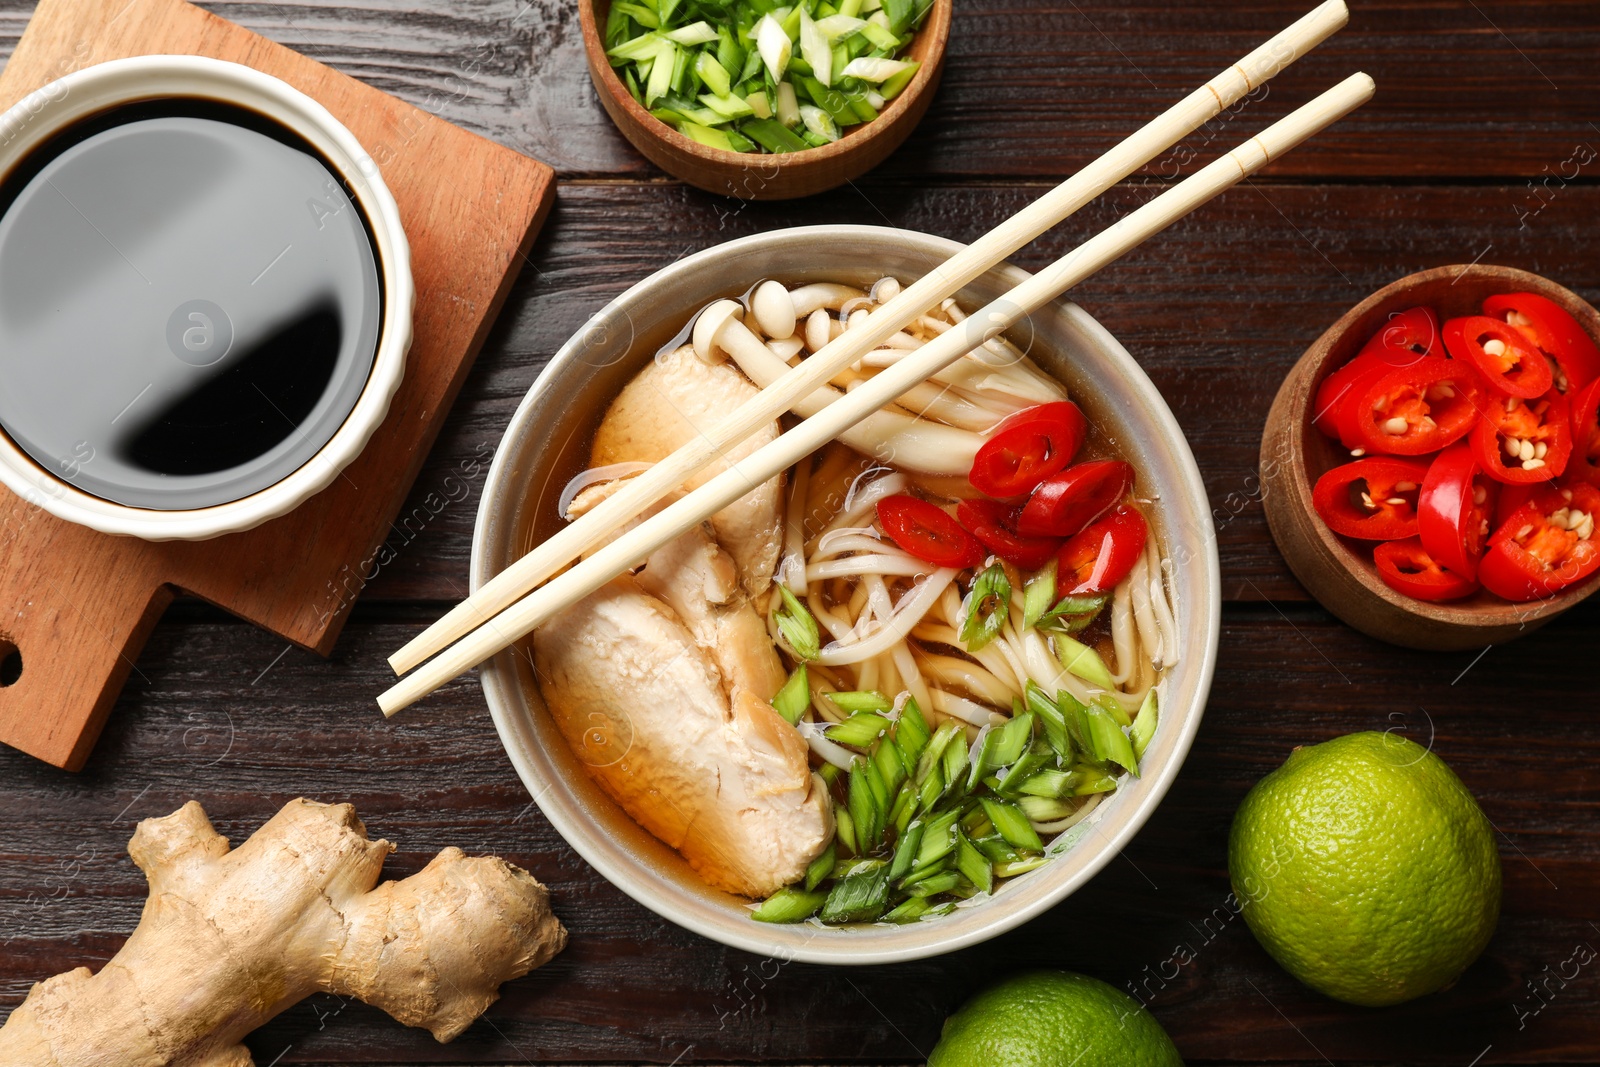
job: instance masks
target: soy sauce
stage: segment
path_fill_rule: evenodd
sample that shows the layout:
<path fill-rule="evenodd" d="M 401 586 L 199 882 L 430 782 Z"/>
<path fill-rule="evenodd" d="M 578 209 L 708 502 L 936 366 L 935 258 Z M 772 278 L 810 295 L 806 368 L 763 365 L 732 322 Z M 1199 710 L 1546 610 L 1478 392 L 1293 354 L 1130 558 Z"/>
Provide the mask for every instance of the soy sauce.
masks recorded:
<path fill-rule="evenodd" d="M 124 505 L 163 510 L 198 508 L 233 501 L 270 486 L 311 460 L 349 416 L 370 372 L 382 317 L 382 295 L 370 226 L 334 169 L 301 137 L 254 111 L 205 101 L 168 100 L 115 108 L 77 124 L 38 149 L 0 185 L 0 429 L 49 472 L 86 492 Z"/>

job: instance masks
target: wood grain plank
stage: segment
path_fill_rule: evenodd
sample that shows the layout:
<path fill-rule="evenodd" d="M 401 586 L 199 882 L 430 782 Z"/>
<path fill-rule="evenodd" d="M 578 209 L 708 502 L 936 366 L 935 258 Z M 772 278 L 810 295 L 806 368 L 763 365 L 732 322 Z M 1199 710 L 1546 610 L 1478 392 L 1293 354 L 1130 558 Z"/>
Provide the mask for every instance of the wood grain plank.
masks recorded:
<path fill-rule="evenodd" d="M 1355 69 L 1374 75 L 1380 94 L 1363 111 L 1274 169 L 1278 175 L 1537 177 L 1557 173 L 1579 143 L 1600 147 L 1591 101 L 1600 79 L 1593 57 L 1600 34 L 1590 3 L 1553 0 L 1529 3 L 1385 0 L 1357 5 L 1349 28 L 1272 85 L 1266 99 L 1226 126 L 1249 133 Z M 905 176 L 1061 175 L 1075 169 L 1312 6 L 1309 0 L 1275 0 L 1236 5 L 1121 4 L 1111 0 L 966 0 L 957 13 L 944 83 L 917 136 L 885 165 L 884 173 Z M 574 5 L 566 0 L 458 0 L 448 5 L 424 5 L 411 0 L 356 0 L 339 4 L 221 0 L 208 8 L 419 107 L 550 163 L 566 176 L 658 174 L 613 128 L 588 81 Z M 0 3 L 0 53 L 8 53 L 31 5 L 25 0 Z"/>
<path fill-rule="evenodd" d="M 1235 600 L 1304 600 L 1271 542 L 1262 516 L 1257 475 L 1260 436 L 1276 387 L 1305 347 L 1352 305 L 1384 284 L 1412 271 L 1448 263 L 1495 262 L 1540 272 L 1594 300 L 1600 300 L 1600 261 L 1592 254 L 1591 221 L 1600 210 L 1600 188 L 1569 188 L 1523 225 L 1514 211 L 1524 193 L 1515 186 L 1257 184 L 1232 191 L 1080 287 L 1074 296 L 1121 340 L 1156 382 L 1187 434 L 1206 480 L 1219 533 L 1225 596 Z M 408 502 L 390 542 L 394 558 L 376 574 L 366 595 L 377 599 L 454 600 L 464 592 L 471 531 L 484 469 L 516 405 L 548 359 L 598 308 L 639 279 L 682 256 L 728 239 L 787 226 L 828 222 L 893 225 L 969 241 L 1042 192 L 1042 187 L 973 183 L 915 186 L 877 181 L 790 205 L 739 205 L 676 185 L 627 183 L 567 185 Z M 1017 262 L 1036 269 L 1157 191 L 1131 185 L 1115 192 L 1024 251 Z"/>
<path fill-rule="evenodd" d="M 1130 849 L 1081 892 L 1034 923 L 987 945 L 919 964 L 857 970 L 779 964 L 716 946 L 657 918 L 610 887 L 560 841 L 529 801 L 502 754 L 473 680 L 458 681 L 423 711 L 386 723 L 370 703 L 386 675 L 382 657 L 420 617 L 417 608 L 359 608 L 331 663 L 294 649 L 206 608 L 180 604 L 157 631 L 87 770 L 72 777 L 12 752 L 0 752 L 0 811 L 23 814 L 0 822 L 0 1014 L 19 1002 L 31 981 L 68 966 L 105 960 L 136 921 L 145 889 L 123 850 L 135 822 L 199 798 L 222 832 L 238 842 L 283 802 L 297 795 L 353 801 L 372 833 L 399 842 L 390 873 L 408 875 L 447 843 L 508 856 L 548 882 L 573 943 L 553 964 L 507 988 L 505 999 L 453 1046 L 440 1046 L 364 1007 L 321 997 L 295 1009 L 251 1039 L 258 1062 L 303 1063 L 711 1062 L 921 1062 L 945 1013 L 983 982 L 1025 966 L 1068 966 L 1141 991 L 1191 1062 L 1346 1063 L 1466 1064 L 1492 1044 L 1480 1063 L 1577 1062 L 1591 1057 L 1600 1023 L 1600 976 L 1587 967 L 1519 1030 L 1517 1013 L 1538 1006 L 1526 984 L 1558 968 L 1579 942 L 1600 946 L 1595 899 L 1600 890 L 1600 832 L 1591 815 L 1600 796 L 1600 743 L 1584 693 L 1589 669 L 1577 651 L 1600 641 L 1600 607 L 1584 606 L 1527 643 L 1483 656 L 1408 653 L 1378 645 L 1310 608 L 1233 607 L 1226 615 L 1217 685 L 1196 746 L 1171 795 Z M 1504 916 L 1487 954 L 1452 991 L 1380 1013 L 1340 1006 L 1299 987 L 1269 961 L 1228 908 L 1224 850 L 1230 816 L 1248 787 L 1299 745 L 1362 729 L 1394 729 L 1433 745 L 1478 796 L 1498 830 L 1506 880 Z"/>

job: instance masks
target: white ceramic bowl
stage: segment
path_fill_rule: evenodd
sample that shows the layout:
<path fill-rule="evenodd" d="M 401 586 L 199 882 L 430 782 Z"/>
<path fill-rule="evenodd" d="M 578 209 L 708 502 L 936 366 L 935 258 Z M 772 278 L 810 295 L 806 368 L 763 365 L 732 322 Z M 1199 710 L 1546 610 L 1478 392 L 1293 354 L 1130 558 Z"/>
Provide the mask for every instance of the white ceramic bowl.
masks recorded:
<path fill-rule="evenodd" d="M 104 532 L 153 540 L 199 540 L 248 529 L 288 512 L 326 487 L 359 454 L 385 417 L 402 377 L 411 340 L 414 295 L 409 246 L 395 202 L 376 165 L 355 137 L 320 104 L 281 80 L 246 66 L 198 56 L 153 55 L 111 61 L 74 72 L 28 95 L 0 117 L 0 178 L 10 173 L 35 148 L 71 124 L 112 107 L 141 101 L 182 98 L 221 102 L 259 112 L 286 127 L 314 147 L 344 180 L 344 187 L 365 214 L 374 241 L 383 305 L 376 352 L 366 383 L 350 413 L 331 438 L 308 462 L 269 487 L 229 503 L 190 510 L 154 510 L 126 506 L 83 492 L 39 465 L 8 437 L 0 432 L 0 481 L 14 493 L 61 518 Z"/>
<path fill-rule="evenodd" d="M 543 706 L 525 650 L 506 650 L 482 671 L 486 696 L 506 751 L 535 801 L 564 838 L 610 881 L 652 911 L 718 942 L 776 958 L 840 964 L 876 964 L 927 957 L 975 944 L 1015 927 L 1063 900 L 1108 863 L 1148 819 L 1176 777 L 1198 728 L 1211 682 L 1219 635 L 1220 575 L 1209 505 L 1195 461 L 1168 407 L 1127 351 L 1080 307 L 1059 301 L 1007 335 L 1066 383 L 1109 447 L 1135 464 L 1141 493 L 1155 497 L 1154 526 L 1176 567 L 1175 584 L 1182 648 L 1166 684 L 1159 725 L 1142 774 L 1073 830 L 1075 845 L 1036 871 L 1012 880 L 994 897 L 973 902 L 946 916 L 904 926 L 877 925 L 830 929 L 811 924 L 769 925 L 753 921 L 744 900 L 706 886 L 677 854 L 634 823 L 588 776 Z M 569 477 L 584 466 L 591 431 L 616 391 L 705 304 L 718 297 L 736 297 L 767 276 L 791 283 L 827 279 L 867 283 L 889 273 L 906 280 L 920 276 L 958 250 L 955 242 L 919 233 L 877 227 L 823 226 L 785 230 L 737 240 L 687 257 L 643 280 L 603 309 L 552 360 L 514 415 L 491 468 L 475 531 L 471 576 L 474 590 L 557 526 L 557 497 Z M 1024 280 L 1025 272 L 1009 265 L 987 273 L 958 296 L 971 309 Z"/>

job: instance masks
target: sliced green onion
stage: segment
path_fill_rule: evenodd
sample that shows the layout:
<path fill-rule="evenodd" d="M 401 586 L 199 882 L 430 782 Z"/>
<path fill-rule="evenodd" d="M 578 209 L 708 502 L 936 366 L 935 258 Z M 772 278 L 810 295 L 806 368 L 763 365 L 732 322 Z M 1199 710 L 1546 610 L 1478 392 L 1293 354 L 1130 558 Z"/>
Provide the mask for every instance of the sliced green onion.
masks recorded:
<path fill-rule="evenodd" d="M 1011 599 L 1011 585 L 1003 565 L 996 563 L 988 567 L 978 575 L 965 601 L 959 639 L 966 652 L 976 652 L 989 644 L 1002 630 L 1009 615 Z"/>
<path fill-rule="evenodd" d="M 772 115 L 772 105 L 766 93 L 757 91 L 751 93 L 745 97 L 745 102 L 751 109 L 754 116 L 761 120 L 770 120 Z M 755 139 L 755 135 L 747 125 L 741 129 L 747 135 Z"/>
<path fill-rule="evenodd" d="M 821 31 L 802 3 L 799 7 L 800 13 L 799 42 L 801 55 L 812 69 L 814 76 L 825 86 L 831 86 L 833 78 L 832 73 L 832 55 L 827 36 Z"/>
<path fill-rule="evenodd" d="M 883 815 L 878 797 L 870 781 L 872 766 L 864 757 L 859 757 L 852 762 L 847 791 L 848 812 L 854 825 L 858 854 L 869 853 L 878 843 L 883 823 Z"/>
<path fill-rule="evenodd" d="M 828 699 L 843 711 L 847 713 L 874 712 L 886 712 L 892 710 L 893 702 L 882 693 L 877 691 L 846 691 L 826 694 Z"/>
<path fill-rule="evenodd" d="M 1132 718 L 1116 697 L 1108 692 L 1095 698 L 1094 704 L 1106 711 L 1120 727 L 1132 727 Z"/>
<path fill-rule="evenodd" d="M 907 61 L 906 67 L 901 71 L 880 84 L 879 91 L 886 99 L 893 99 L 899 95 L 914 78 L 920 65 L 914 61 Z"/>
<path fill-rule="evenodd" d="M 836 39 L 862 30 L 868 26 L 867 22 L 861 18 L 841 13 L 817 19 L 815 24 L 819 32 L 830 42 Z"/>
<path fill-rule="evenodd" d="M 1054 638 L 1057 650 L 1057 656 L 1064 669 L 1091 684 L 1107 690 L 1115 689 L 1115 682 L 1105 663 L 1095 650 L 1065 634 L 1055 634 Z"/>
<path fill-rule="evenodd" d="M 867 748 L 891 726 L 890 720 L 881 715 L 868 712 L 853 715 L 842 723 L 831 725 L 825 731 L 825 735 L 828 739 L 837 743 L 859 748 Z"/>
<path fill-rule="evenodd" d="M 613 58 L 631 62 L 643 59 L 653 59 L 656 55 L 663 38 L 657 33 L 647 33 L 609 49 L 607 55 Z"/>
<path fill-rule="evenodd" d="M 1132 725 L 1130 738 L 1136 759 L 1142 760 L 1156 730 L 1158 722 L 1158 701 L 1156 689 L 1151 687 L 1142 703 Z"/>
<path fill-rule="evenodd" d="M 908 699 L 903 707 L 895 728 L 894 737 L 909 772 L 915 773 L 920 771 L 920 758 L 932 739 L 929 728 L 915 699 Z"/>
<path fill-rule="evenodd" d="M 1030 795 L 1026 795 L 1018 798 L 1016 802 L 1020 810 L 1031 822 L 1046 823 L 1065 818 L 1077 810 L 1077 805 L 1060 799 Z"/>
<path fill-rule="evenodd" d="M 1025 697 L 1028 710 L 1038 717 L 1042 725 L 1046 741 L 1055 752 L 1062 763 L 1070 762 L 1073 752 L 1072 742 L 1068 733 L 1065 713 L 1037 684 L 1029 680 L 1025 686 Z"/>
<path fill-rule="evenodd" d="M 1031 629 L 1046 615 L 1055 599 L 1057 562 L 1053 557 L 1044 567 L 1029 577 L 1024 584 L 1024 614 L 1023 629 Z"/>
<path fill-rule="evenodd" d="M 820 633 L 817 622 L 807 606 L 783 583 L 777 585 L 784 607 L 776 613 L 776 623 L 782 636 L 797 657 L 807 661 L 816 659 L 820 654 Z"/>
<path fill-rule="evenodd" d="M 913 820 L 897 841 L 889 876 L 891 880 L 897 882 L 910 872 L 917 857 L 926 824 L 920 820 Z"/>
<path fill-rule="evenodd" d="M 1077 785 L 1073 789 L 1073 795 L 1080 796 L 1111 792 L 1117 788 L 1117 779 L 1102 773 L 1097 773 L 1092 776 L 1087 776 Z"/>
<path fill-rule="evenodd" d="M 847 808 L 835 804 L 834 809 L 836 839 L 844 844 L 849 852 L 859 855 L 862 851 L 855 834 L 854 822 Z"/>
<path fill-rule="evenodd" d="M 872 752 L 871 759 L 885 786 L 887 795 L 884 802 L 886 813 L 889 808 L 889 799 L 899 792 L 901 785 L 907 780 L 908 775 L 898 746 L 891 742 L 879 743 Z"/>
<path fill-rule="evenodd" d="M 741 128 L 744 133 L 772 153 L 800 151 L 805 149 L 809 146 L 780 122 L 766 117 L 745 122 Z M 749 100 L 765 99 L 764 94 L 754 94 Z"/>
<path fill-rule="evenodd" d="M 679 131 L 701 144 L 726 151 L 736 151 L 727 131 L 693 122 L 685 121 L 679 125 Z"/>
<path fill-rule="evenodd" d="M 955 889 L 960 882 L 962 875 L 957 871 L 945 871 L 927 878 L 910 886 L 908 891 L 915 897 L 927 898 Z"/>
<path fill-rule="evenodd" d="M 916 9 L 913 0 L 882 0 L 882 8 L 887 16 L 890 29 L 898 35 L 906 32 L 910 27 L 916 13 Z"/>
<path fill-rule="evenodd" d="M 758 23 L 753 34 L 759 54 L 771 77 L 776 81 L 782 79 L 789 65 L 792 54 L 791 38 L 778 20 L 769 12 Z"/>
<path fill-rule="evenodd" d="M 1026 712 L 1014 717 L 993 732 L 998 736 L 992 754 L 995 768 L 1008 766 L 1016 762 L 1021 756 L 1032 738 L 1034 717 L 1031 713 Z"/>
<path fill-rule="evenodd" d="M 837 843 L 830 841 L 826 849 L 808 865 L 805 875 L 804 885 L 807 892 L 813 891 L 826 879 L 832 875 L 835 869 L 837 860 Z"/>
<path fill-rule="evenodd" d="M 902 41 L 885 25 L 869 20 L 859 30 L 862 36 L 876 48 L 888 51 L 898 50 Z"/>
<path fill-rule="evenodd" d="M 876 84 L 884 83 L 891 78 L 904 72 L 909 68 L 914 69 L 913 63 L 885 58 L 861 57 L 849 62 L 841 73 L 843 77 L 853 77 Z"/>
<path fill-rule="evenodd" d="M 793 923 L 802 921 L 814 915 L 829 897 L 828 893 L 809 891 L 790 886 L 779 890 L 766 899 L 752 914 L 754 920 L 771 923 Z"/>
<path fill-rule="evenodd" d="M 993 873 L 990 861 L 963 835 L 958 832 L 956 836 L 956 868 L 981 892 L 993 892 Z"/>
<path fill-rule="evenodd" d="M 927 915 L 941 909 L 925 897 L 911 896 L 891 910 L 882 917 L 884 921 L 902 924 L 917 921 Z"/>
<path fill-rule="evenodd" d="M 705 44 L 719 39 L 717 32 L 714 28 L 704 21 L 698 21 L 682 27 L 665 32 L 665 36 L 677 44 L 689 47 Z"/>
<path fill-rule="evenodd" d="M 778 122 L 784 126 L 791 128 L 802 123 L 795 89 L 792 83 L 784 81 L 777 85 L 775 92 L 776 100 L 775 112 Z"/>
<path fill-rule="evenodd" d="M 961 723 L 955 720 L 946 720 L 934 734 L 920 757 L 915 777 L 919 784 L 928 779 L 934 768 L 940 765 L 944 753 L 955 736 L 963 732 Z"/>
<path fill-rule="evenodd" d="M 954 829 L 959 817 L 959 810 L 953 809 L 930 816 L 926 821 L 914 865 L 915 869 L 925 868 L 949 854 L 955 847 Z"/>
<path fill-rule="evenodd" d="M 1018 807 L 1006 801 L 984 797 L 979 800 L 983 809 L 993 823 L 995 829 L 1007 843 L 1021 849 L 1041 850 L 1044 846 L 1027 818 Z"/>
<path fill-rule="evenodd" d="M 811 703 L 806 667 L 802 663 L 793 671 L 784 685 L 773 698 L 771 703 L 776 711 L 787 721 L 792 724 L 798 723 Z"/>
<path fill-rule="evenodd" d="M 729 73 L 710 52 L 700 52 L 696 58 L 694 69 L 696 74 L 717 98 L 729 96 L 732 87 Z"/>
<path fill-rule="evenodd" d="M 799 109 L 802 122 L 810 133 L 828 142 L 836 141 L 839 137 L 839 132 L 833 118 L 825 111 L 813 105 L 801 105 Z"/>
<path fill-rule="evenodd" d="M 1097 758 L 1102 762 L 1109 761 L 1120 765 L 1134 776 L 1138 777 L 1138 762 L 1131 743 L 1121 727 L 1106 709 L 1097 704 L 1086 708 L 1085 715 L 1089 730 L 1091 744 Z"/>
<path fill-rule="evenodd" d="M 674 68 L 679 51 L 673 43 L 664 39 L 657 39 L 651 70 L 645 89 L 645 103 L 647 107 L 670 91 L 673 82 Z"/>
<path fill-rule="evenodd" d="M 993 869 L 996 876 L 1002 878 L 1010 878 L 1036 869 L 1044 865 L 1049 857 L 1041 855 L 1010 862 L 996 863 Z"/>
<path fill-rule="evenodd" d="M 822 906 L 821 918 L 823 922 L 834 923 L 872 921 L 879 917 L 887 906 L 888 892 L 888 866 L 881 861 L 858 861 L 834 886 Z"/>
<path fill-rule="evenodd" d="M 1018 789 L 1021 793 L 1034 796 L 1056 799 L 1066 796 L 1081 779 L 1080 775 L 1075 772 L 1052 769 L 1045 769 L 1037 772 L 1019 784 Z"/>
<path fill-rule="evenodd" d="M 650 8 L 640 4 L 620 0 L 612 5 L 611 10 L 612 16 L 625 16 L 650 29 L 657 29 L 660 24 L 657 13 Z"/>

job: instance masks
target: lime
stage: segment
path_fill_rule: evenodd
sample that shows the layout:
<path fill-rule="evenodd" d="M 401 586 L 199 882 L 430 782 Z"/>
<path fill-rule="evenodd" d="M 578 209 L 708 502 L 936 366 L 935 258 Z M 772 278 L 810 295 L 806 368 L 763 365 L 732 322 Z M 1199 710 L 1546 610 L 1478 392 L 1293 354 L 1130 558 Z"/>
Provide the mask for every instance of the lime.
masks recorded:
<path fill-rule="evenodd" d="M 1367 1006 L 1393 1005 L 1449 986 L 1483 950 L 1494 931 L 1500 906 L 1501 871 L 1491 826 L 1471 794 L 1441 758 L 1413 742 L 1394 734 L 1365 731 L 1294 751 L 1283 765 L 1259 782 L 1242 802 L 1231 829 L 1229 864 L 1232 886 L 1247 923 L 1267 952 L 1300 981 L 1336 999 Z"/>
<path fill-rule="evenodd" d="M 1035 971 L 1014 976 L 974 996 L 945 1022 L 941 1039 L 927 1062 L 932 1067 L 1182 1067 L 1182 1059 L 1160 1024 L 1135 1000 L 1104 982 L 1079 974 L 1057 971 Z"/>

